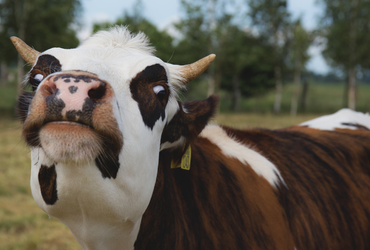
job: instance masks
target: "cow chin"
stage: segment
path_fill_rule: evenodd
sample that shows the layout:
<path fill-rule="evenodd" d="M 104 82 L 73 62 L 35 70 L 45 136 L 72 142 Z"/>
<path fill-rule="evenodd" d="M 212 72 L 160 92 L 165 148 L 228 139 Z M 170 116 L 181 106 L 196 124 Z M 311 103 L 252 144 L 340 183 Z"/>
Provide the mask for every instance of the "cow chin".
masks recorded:
<path fill-rule="evenodd" d="M 101 151 L 102 142 L 97 133 L 89 127 L 81 124 L 70 122 L 52 122 L 44 125 L 41 129 L 39 135 L 41 146 L 50 158 L 57 162 L 63 162 L 65 163 L 72 162 L 76 163 L 81 162 L 88 161 L 97 157 Z"/>

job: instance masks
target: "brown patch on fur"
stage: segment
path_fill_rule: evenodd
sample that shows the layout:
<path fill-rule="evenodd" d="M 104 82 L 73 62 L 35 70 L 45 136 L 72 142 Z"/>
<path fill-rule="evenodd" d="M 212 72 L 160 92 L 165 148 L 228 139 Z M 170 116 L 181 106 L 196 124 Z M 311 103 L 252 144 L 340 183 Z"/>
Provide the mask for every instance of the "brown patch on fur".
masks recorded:
<path fill-rule="evenodd" d="M 33 79 L 36 74 L 40 74 L 44 76 L 44 78 L 49 75 L 53 73 L 61 71 L 61 65 L 58 59 L 57 60 L 54 56 L 48 55 L 41 55 L 38 59 L 37 63 L 35 65 L 30 72 L 29 77 L 29 83 L 32 87 L 32 88 L 34 92 L 39 84 L 40 83 Z"/>
<path fill-rule="evenodd" d="M 192 141 L 194 139 L 198 136 L 207 124 L 211 118 L 215 115 L 217 106 L 220 99 L 216 96 L 210 96 L 208 99 L 201 101 L 184 102 L 183 107 L 187 112 L 183 114 L 186 118 L 187 125 L 189 129 L 190 135 L 190 139 L 188 136 L 188 140 Z"/>
<path fill-rule="evenodd" d="M 324 131 L 297 126 L 273 131 L 260 129 L 243 131 L 225 128 L 228 134 L 259 152 L 276 165 L 288 188 L 282 186 L 276 194 L 284 208 L 297 249 L 370 249 L 370 199 L 370 132 L 361 130 L 350 130 L 346 129 L 335 131 Z"/>
<path fill-rule="evenodd" d="M 94 128 L 102 138 L 102 148 L 104 149 L 95 160 L 96 163 L 101 172 L 103 177 L 116 178 L 120 166 L 119 161 L 119 155 L 121 150 L 123 146 L 123 136 L 120 130 L 117 122 L 114 117 L 113 110 L 111 105 L 104 105 L 104 102 L 109 102 L 114 96 L 113 90 L 109 84 L 106 90 L 106 101 L 97 103 L 92 116 L 92 121 L 94 125 Z"/>
<path fill-rule="evenodd" d="M 145 68 L 142 72 L 138 73 L 131 81 L 130 86 L 130 90 L 133 98 L 138 104 L 142 117 L 144 124 L 153 130 L 154 125 L 158 119 L 162 118 L 163 121 L 165 118 L 165 110 L 170 92 L 169 91 L 167 74 L 163 66 L 159 64 L 155 64 Z M 152 89 L 157 85 L 162 85 L 167 92 L 162 96 L 157 95 Z"/>
<path fill-rule="evenodd" d="M 279 130 L 268 130 L 258 129 L 242 131 L 224 127 L 228 135 L 265 156 L 277 167 L 286 185 L 279 185 L 276 190 L 263 178 L 259 177 L 250 167 L 242 164 L 237 160 L 224 156 L 218 147 L 202 137 L 196 137 L 192 144 L 192 158 L 190 171 L 170 168 L 170 162 L 174 156 L 170 150 L 161 151 L 157 180 L 151 202 L 142 219 L 142 224 L 134 249 L 297 249 L 301 250 L 326 249 L 347 250 L 370 249 L 370 151 L 370 132 L 363 130 L 352 130 L 324 131 L 297 126 Z"/>
<path fill-rule="evenodd" d="M 172 119 L 165 127 L 162 133 L 161 144 L 168 142 L 172 143 L 178 140 L 183 136 L 185 137 L 187 141 L 186 143 L 191 144 L 194 139 L 199 135 L 209 121 L 214 115 L 216 111 L 217 106 L 219 99 L 215 96 L 211 96 L 207 99 L 202 101 L 185 102 L 183 103 L 179 102 L 179 110 Z M 175 160 L 181 159 L 182 154 L 184 153 L 187 148 L 187 145 L 183 145 L 185 147 L 178 152 L 173 152 Z"/>
<path fill-rule="evenodd" d="M 179 250 L 186 249 L 232 249 L 236 250 L 245 249 L 294 249 L 294 243 L 289 228 L 284 211 L 271 185 L 264 179 L 258 176 L 250 167 L 243 164 L 236 159 L 224 156 L 219 148 L 205 138 L 197 137 L 192 145 L 192 163 L 190 171 L 170 168 L 172 153 L 168 150 L 164 150 L 160 155 L 160 161 L 156 186 L 149 206 L 143 217 L 140 231 L 134 249 L 174 249 Z"/>
<path fill-rule="evenodd" d="M 42 196 L 46 204 L 51 205 L 55 204 L 58 199 L 57 188 L 57 174 L 55 170 L 55 165 L 48 167 L 44 165 L 41 165 L 38 176 L 39 183 Z"/>

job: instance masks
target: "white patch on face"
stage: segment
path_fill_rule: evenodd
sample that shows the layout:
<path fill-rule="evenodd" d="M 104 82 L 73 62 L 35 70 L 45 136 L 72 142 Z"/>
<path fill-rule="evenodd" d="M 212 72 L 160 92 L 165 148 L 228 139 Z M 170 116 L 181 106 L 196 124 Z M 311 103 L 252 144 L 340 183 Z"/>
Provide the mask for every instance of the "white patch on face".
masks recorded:
<path fill-rule="evenodd" d="M 266 179 L 271 185 L 275 187 L 279 184 L 278 180 L 284 181 L 283 180 L 277 168 L 270 161 L 260 154 L 255 151 L 251 149 L 247 146 L 240 143 L 229 137 L 225 131 L 220 127 L 216 125 L 207 125 L 203 130 L 200 135 L 200 136 L 209 140 L 220 148 L 223 154 L 230 157 L 238 159 L 241 162 L 245 164 L 249 164 L 254 171 L 260 176 Z"/>
<path fill-rule="evenodd" d="M 337 128 L 346 129 L 352 129 L 354 130 L 358 128 L 354 126 L 345 125 L 346 123 L 351 124 L 357 124 L 365 127 L 370 129 L 370 116 L 367 112 L 366 114 L 359 112 L 354 111 L 350 109 L 342 109 L 333 114 L 322 116 L 305 122 L 300 124 L 300 126 L 308 126 L 308 127 L 322 130 L 326 130 L 333 131 Z"/>
<path fill-rule="evenodd" d="M 151 50 L 142 42 L 140 37 L 135 40 L 127 40 L 127 45 L 119 45 L 117 41 L 110 42 L 99 35 L 96 39 L 90 39 L 78 48 L 69 50 L 54 48 L 42 53 L 54 56 L 60 61 L 63 71 L 72 70 L 86 71 L 97 75 L 97 77 L 109 83 L 114 92 L 115 96 L 111 101 L 113 112 L 123 137 L 123 147 L 119 156 L 120 167 L 116 178 L 103 178 L 93 159 L 78 160 L 74 162 L 64 161 L 56 162 L 41 149 L 33 148 L 31 153 L 32 157 L 31 185 L 33 195 L 38 205 L 50 215 L 57 218 L 69 227 L 84 249 L 132 249 L 139 229 L 141 218 L 150 201 L 156 181 L 159 157 L 161 134 L 166 123 L 172 119 L 179 109 L 174 86 L 171 81 L 175 81 L 175 87 L 180 86 L 180 78 L 175 70 L 170 75 L 166 64 L 151 54 Z M 157 120 L 152 130 L 145 125 L 137 103 L 132 97 L 130 86 L 131 80 L 148 66 L 159 64 L 165 68 L 169 77 L 169 88 L 171 93 L 166 108 L 166 115 L 164 120 Z M 41 164 L 51 165 L 55 164 L 57 176 L 57 183 L 58 201 L 53 205 L 47 205 L 42 198 L 38 181 L 38 176 Z M 141 44 L 143 49 L 136 48 Z M 81 149 L 74 148 L 72 151 Z"/>

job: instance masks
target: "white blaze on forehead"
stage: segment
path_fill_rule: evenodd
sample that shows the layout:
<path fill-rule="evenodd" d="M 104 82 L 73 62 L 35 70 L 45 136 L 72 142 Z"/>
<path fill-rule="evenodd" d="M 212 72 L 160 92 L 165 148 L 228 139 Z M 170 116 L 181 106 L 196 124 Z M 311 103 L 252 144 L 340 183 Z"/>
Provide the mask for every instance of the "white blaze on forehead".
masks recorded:
<path fill-rule="evenodd" d="M 260 154 L 255 151 L 251 149 L 247 146 L 236 141 L 228 136 L 226 132 L 220 127 L 216 125 L 207 125 L 203 130 L 200 135 L 200 136 L 209 140 L 220 148 L 223 154 L 230 157 L 238 159 L 242 163 L 250 165 L 253 170 L 260 176 L 266 179 L 272 186 L 277 187 L 279 178 L 282 182 L 283 180 L 277 168 L 270 161 Z"/>
<path fill-rule="evenodd" d="M 131 34 L 127 28 L 117 26 L 112 28 L 108 31 L 100 31 L 95 34 L 82 43 L 79 47 L 87 47 L 91 46 L 95 48 L 108 48 L 106 47 L 129 49 L 133 49 L 138 50 L 144 53 L 152 55 L 155 50 L 150 44 L 149 40 L 144 33 L 140 32 L 137 34 Z"/>
<path fill-rule="evenodd" d="M 147 67 L 156 64 L 160 64 L 166 69 L 168 78 L 169 86 L 171 90 L 171 96 L 177 97 L 177 91 L 185 87 L 183 83 L 183 79 L 180 72 L 181 66 L 165 63 L 160 59 L 153 55 L 154 48 L 149 45 L 149 41 L 143 33 L 139 33 L 135 35 L 131 34 L 125 27 L 115 27 L 108 31 L 100 31 L 88 39 L 75 49 L 67 49 L 53 48 L 46 51 L 42 54 L 49 54 L 54 56 L 60 61 L 63 71 L 70 70 L 80 70 L 90 72 L 96 74 L 99 78 L 108 82 L 114 89 L 117 94 L 123 91 L 129 94 L 128 87 L 131 79 Z"/>
<path fill-rule="evenodd" d="M 359 112 L 354 111 L 350 109 L 342 109 L 337 112 L 333 114 L 320 117 L 305 122 L 300 124 L 300 126 L 307 126 L 311 128 L 314 128 L 322 130 L 328 130 L 332 131 L 337 128 L 348 129 L 357 129 L 357 127 L 348 125 L 348 124 L 359 125 L 363 126 L 370 129 L 370 117 L 368 113 L 366 114 Z"/>

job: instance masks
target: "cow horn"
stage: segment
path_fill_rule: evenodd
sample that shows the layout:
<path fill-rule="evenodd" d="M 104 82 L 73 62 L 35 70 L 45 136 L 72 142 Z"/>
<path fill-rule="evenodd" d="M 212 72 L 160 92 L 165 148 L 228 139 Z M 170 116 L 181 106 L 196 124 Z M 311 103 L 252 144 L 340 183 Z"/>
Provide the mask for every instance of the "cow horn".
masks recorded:
<path fill-rule="evenodd" d="M 203 73 L 209 66 L 215 58 L 216 56 L 215 54 L 211 54 L 191 64 L 185 65 L 181 67 L 180 72 L 182 73 L 182 77 L 185 79 L 184 84 L 185 84 L 193 80 Z"/>
<path fill-rule="evenodd" d="M 13 36 L 10 38 L 11 40 L 18 52 L 22 57 L 28 64 L 33 65 L 37 57 L 40 53 L 29 46 L 23 41 L 20 38 Z"/>

